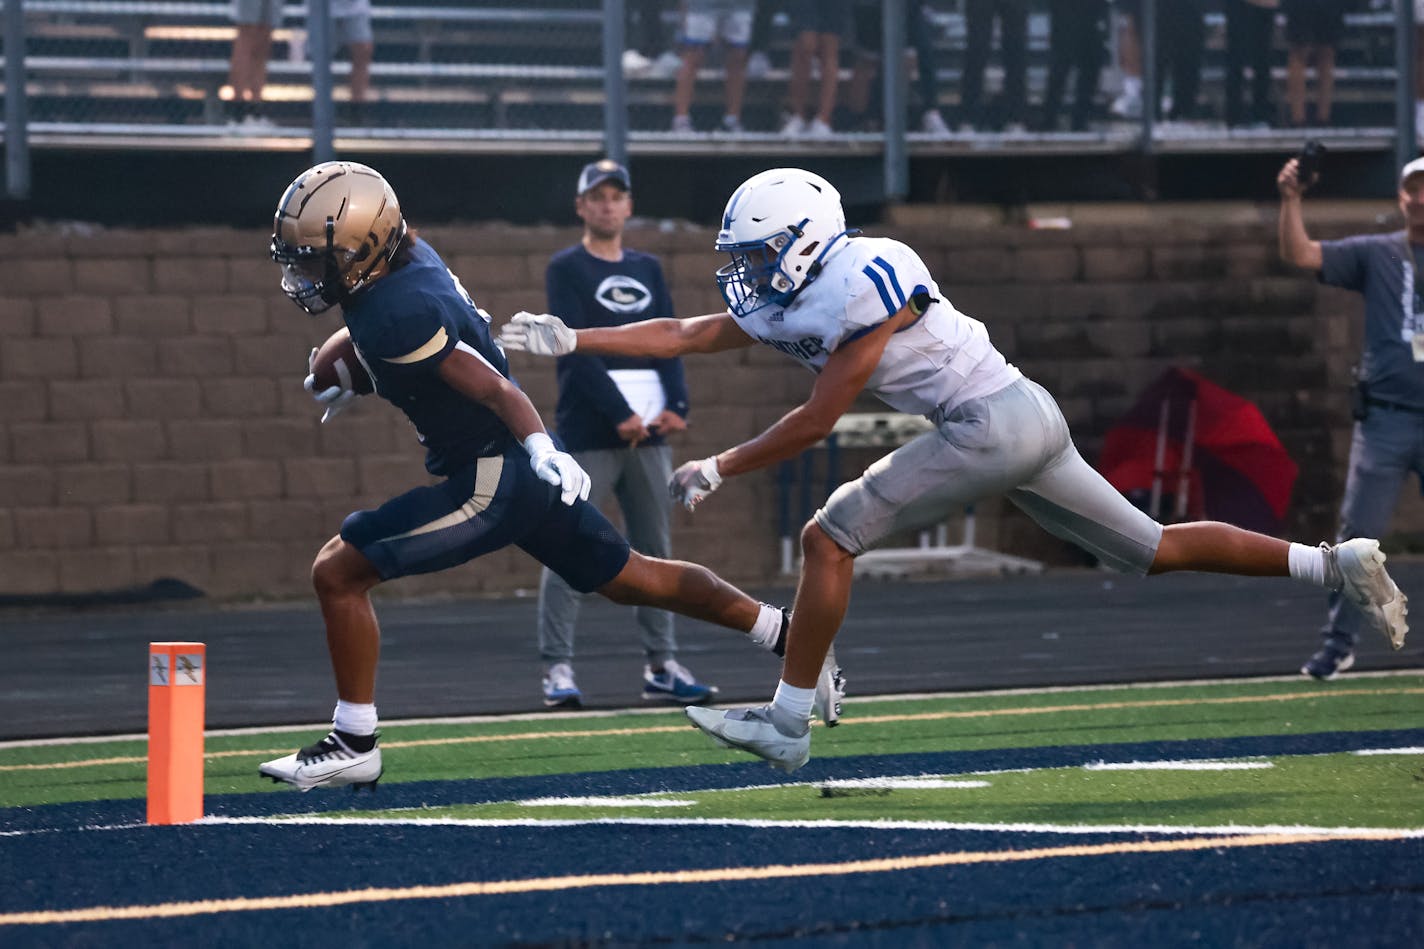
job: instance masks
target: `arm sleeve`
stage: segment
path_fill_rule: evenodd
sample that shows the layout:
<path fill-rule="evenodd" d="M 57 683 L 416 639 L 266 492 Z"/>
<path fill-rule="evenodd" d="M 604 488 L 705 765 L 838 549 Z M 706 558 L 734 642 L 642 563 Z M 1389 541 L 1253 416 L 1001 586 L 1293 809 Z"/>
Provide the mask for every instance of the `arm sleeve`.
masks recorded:
<path fill-rule="evenodd" d="M 663 386 L 667 408 L 685 419 L 688 415 L 690 406 L 683 364 L 679 357 L 655 360 L 656 368 Z M 675 317 L 675 311 L 660 264 L 654 263 L 655 285 L 652 318 Z"/>
<path fill-rule="evenodd" d="M 458 329 L 438 307 L 419 306 L 411 308 L 397 319 L 390 320 L 385 331 L 375 338 L 373 346 L 368 344 L 365 355 L 380 361 L 382 369 L 403 374 L 418 374 L 436 371 L 439 364 L 460 342 Z"/>
<path fill-rule="evenodd" d="M 1355 291 L 1362 291 L 1367 271 L 1366 258 L 1371 242 L 1371 236 L 1360 235 L 1341 240 L 1321 241 L 1322 265 L 1319 275 L 1320 282 L 1327 285 Z"/>
<path fill-rule="evenodd" d="M 560 393 L 567 389 L 575 393 L 615 426 L 632 414 L 632 410 L 609 375 L 606 365 L 600 357 L 585 355 L 576 352 L 557 359 Z M 578 329 L 590 326 L 584 294 L 579 293 L 576 275 L 554 263 L 546 271 L 546 293 L 550 313 L 559 317 L 570 327 Z"/>

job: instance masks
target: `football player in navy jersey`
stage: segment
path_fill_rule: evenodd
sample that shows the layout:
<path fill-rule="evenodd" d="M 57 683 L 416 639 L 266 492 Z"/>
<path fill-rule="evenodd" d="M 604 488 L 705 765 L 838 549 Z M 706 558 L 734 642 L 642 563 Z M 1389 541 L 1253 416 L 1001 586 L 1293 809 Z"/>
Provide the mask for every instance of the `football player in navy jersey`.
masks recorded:
<path fill-rule="evenodd" d="M 827 180 L 802 169 L 782 168 L 756 174 L 732 193 L 715 246 L 731 258 L 716 274 L 728 311 L 682 320 L 652 320 L 615 328 L 571 329 L 550 314 L 518 314 L 500 332 L 505 347 L 556 357 L 572 352 L 668 357 L 693 352 L 717 352 L 764 342 L 816 373 L 809 398 L 752 439 L 676 470 L 669 489 L 690 511 L 727 478 L 789 459 L 826 437 L 863 390 L 900 412 L 924 416 L 936 426 L 868 467 L 861 477 L 837 488 L 802 531 L 802 566 L 781 680 L 769 706 L 727 711 L 688 707 L 687 717 L 721 744 L 757 754 L 788 773 L 805 764 L 810 754 L 809 721 L 816 678 L 848 607 L 854 558 L 897 532 L 937 522 L 975 501 L 1002 494 L 1047 530 L 1091 552 L 1106 566 L 1137 576 L 1190 569 L 1249 576 L 1291 576 L 1339 591 L 1359 606 L 1370 624 L 1400 649 L 1407 633 L 1405 596 L 1387 574 L 1377 540 L 1359 538 L 1314 548 L 1212 521 L 1161 525 L 1131 504 L 1079 455 L 1054 397 L 1011 365 L 991 342 L 985 324 L 959 311 L 946 299 L 925 264 L 909 245 L 847 229 L 839 193 Z"/>
<path fill-rule="evenodd" d="M 317 165 L 295 179 L 279 200 L 270 252 L 282 269 L 282 289 L 311 315 L 339 305 L 359 357 L 380 395 L 405 413 L 419 433 L 429 473 L 443 480 L 406 492 L 375 509 L 352 513 L 317 555 L 311 574 L 322 613 L 339 698 L 331 732 L 314 744 L 260 766 L 260 774 L 305 790 L 325 786 L 373 786 L 382 773 L 374 690 L 381 634 L 368 594 L 377 583 L 398 577 L 441 570 L 515 543 L 581 592 L 597 592 L 615 602 L 660 607 L 746 632 L 756 644 L 778 651 L 786 623 L 783 611 L 756 601 L 700 565 L 640 556 L 587 499 L 590 479 L 572 457 L 556 448 L 532 403 L 511 379 L 505 354 L 491 337 L 489 320 L 430 246 L 407 227 L 393 190 L 379 173 L 361 164 L 337 161 Z M 331 418 L 356 395 L 340 386 L 317 390 L 311 374 L 304 383 Z"/>

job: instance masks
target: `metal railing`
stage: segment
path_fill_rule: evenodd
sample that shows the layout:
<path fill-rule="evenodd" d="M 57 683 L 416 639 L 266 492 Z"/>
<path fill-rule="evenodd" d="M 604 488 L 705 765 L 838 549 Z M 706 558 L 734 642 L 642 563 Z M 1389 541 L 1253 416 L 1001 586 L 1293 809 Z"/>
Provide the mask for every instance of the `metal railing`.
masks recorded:
<path fill-rule="evenodd" d="M 790 142 L 767 123 L 734 134 L 669 132 L 665 123 L 673 80 L 623 74 L 625 0 L 568 0 L 568 5 L 403 5 L 393 0 L 370 11 L 379 35 L 419 50 L 419 56 L 376 61 L 369 71 L 380 87 L 379 114 L 365 117 L 337 86 L 352 76 L 349 63 L 332 61 L 328 0 L 284 6 L 282 40 L 295 53 L 297 25 L 305 25 L 307 59 L 280 56 L 268 62 L 272 108 L 282 110 L 279 122 L 236 132 L 222 115 L 229 60 L 214 54 L 213 43 L 230 41 L 232 8 L 228 3 L 140 0 L 4 0 L 6 193 L 19 200 L 28 196 L 30 145 L 77 145 L 89 140 L 143 147 L 185 147 L 199 141 L 253 147 L 310 148 L 314 158 L 334 156 L 345 144 L 513 149 L 523 147 L 603 151 L 626 161 L 629 152 L 882 156 L 884 197 L 891 200 L 906 196 L 912 155 L 1190 151 L 1279 147 L 1304 133 L 1286 129 L 1165 128 L 1152 95 L 1145 96 L 1140 118 L 1079 132 L 978 131 L 935 134 L 917 130 L 907 116 L 906 11 L 916 0 L 885 0 L 881 5 L 881 76 L 877 88 L 881 128 L 838 132 L 827 140 Z M 1341 86 L 1370 90 L 1370 121 L 1347 128 L 1310 130 L 1342 149 L 1392 150 L 1400 164 L 1416 153 L 1412 72 L 1414 34 L 1412 3 L 1347 16 L 1347 28 L 1381 36 L 1392 27 L 1392 61 L 1355 63 L 1339 68 Z M 945 2 L 925 21 L 954 59 L 966 41 L 964 19 Z M 775 97 L 788 72 L 776 67 L 758 86 L 758 107 L 775 118 Z M 535 58 L 508 48 L 514 36 L 538 36 L 541 29 L 557 40 Z M 724 72 L 716 64 L 700 73 L 703 112 L 712 110 Z M 27 17 L 56 37 L 50 48 L 25 55 Z M 951 90 L 962 83 L 963 67 L 951 61 L 934 69 L 933 87 Z M 64 53 L 65 29 L 78 36 L 98 36 L 95 56 Z M 1036 56 L 1047 47 L 1047 20 L 1039 10 L 1030 21 L 1029 44 Z M 1143 85 L 1155 89 L 1155 43 L 1143 43 Z M 1152 36 L 1162 0 L 1143 0 L 1142 29 Z M 460 36 L 479 36 L 480 52 L 464 50 Z M 1220 30 L 1220 15 L 1207 14 L 1208 29 Z M 1041 84 L 1044 67 L 1036 62 L 1031 84 Z M 201 55 L 182 55 L 184 40 Z"/>

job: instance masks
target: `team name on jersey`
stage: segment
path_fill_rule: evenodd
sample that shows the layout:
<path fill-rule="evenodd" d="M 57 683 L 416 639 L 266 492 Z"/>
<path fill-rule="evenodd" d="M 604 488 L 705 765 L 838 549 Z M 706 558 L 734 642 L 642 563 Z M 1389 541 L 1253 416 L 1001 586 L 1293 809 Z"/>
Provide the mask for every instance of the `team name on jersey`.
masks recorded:
<path fill-rule="evenodd" d="M 809 336 L 798 340 L 784 340 L 771 338 L 758 337 L 761 342 L 799 360 L 808 361 L 826 352 L 822 337 Z"/>

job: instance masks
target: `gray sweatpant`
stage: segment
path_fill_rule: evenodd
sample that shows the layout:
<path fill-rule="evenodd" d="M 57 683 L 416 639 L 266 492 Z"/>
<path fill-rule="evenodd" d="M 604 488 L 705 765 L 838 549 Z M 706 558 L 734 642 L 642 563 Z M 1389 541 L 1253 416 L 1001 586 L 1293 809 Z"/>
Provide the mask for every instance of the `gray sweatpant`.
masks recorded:
<path fill-rule="evenodd" d="M 1107 566 L 1124 573 L 1145 574 L 1154 559 L 1163 527 L 1128 501 L 1082 458 L 1073 444 L 1063 415 L 1050 393 L 1026 377 L 988 396 L 972 399 L 933 421 L 939 425 L 872 464 L 859 479 L 839 487 L 815 517 L 816 523 L 844 549 L 857 556 L 894 533 L 935 523 L 979 500 L 1003 494 L 1049 532 L 1094 554 Z"/>
<path fill-rule="evenodd" d="M 1356 423 L 1353 430 L 1347 478 L 1341 509 L 1337 543 L 1359 537 L 1379 538 L 1387 533 L 1402 488 L 1411 471 L 1424 480 L 1424 417 L 1414 413 L 1371 406 L 1365 419 Z M 1344 639 L 1353 648 L 1365 623 L 1363 614 L 1337 591 L 1328 595 L 1328 623 L 1323 631 L 1326 636 Z"/>
<path fill-rule="evenodd" d="M 647 556 L 666 558 L 670 556 L 669 514 L 672 502 L 668 487 L 672 474 L 671 448 L 665 445 L 572 453 L 592 479 L 590 502 L 606 512 L 609 499 L 615 496 L 623 513 L 626 535 L 633 549 Z M 540 654 L 545 664 L 571 661 L 574 655 L 574 631 L 583 597 L 547 568 L 542 573 L 539 594 L 537 631 Z M 649 664 L 656 666 L 675 656 L 676 648 L 671 612 L 639 605 L 633 609 Z"/>

